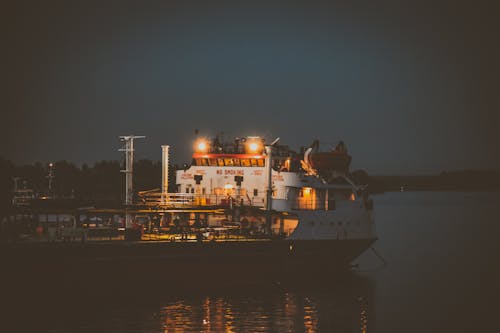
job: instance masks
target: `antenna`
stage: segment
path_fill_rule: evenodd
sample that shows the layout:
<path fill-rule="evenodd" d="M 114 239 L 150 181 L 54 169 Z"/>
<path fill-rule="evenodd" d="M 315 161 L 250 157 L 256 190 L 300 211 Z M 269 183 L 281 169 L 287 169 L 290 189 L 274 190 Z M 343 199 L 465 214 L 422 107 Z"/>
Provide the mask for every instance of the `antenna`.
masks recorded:
<path fill-rule="evenodd" d="M 48 174 L 46 177 L 48 180 L 48 196 L 51 197 L 53 196 L 53 188 L 52 190 L 53 184 L 53 179 L 55 178 L 54 171 L 55 168 L 54 163 L 52 163 L 52 162 L 48 164 Z"/>
<path fill-rule="evenodd" d="M 268 146 L 273 146 L 278 143 L 278 142 L 280 139 L 280 137 L 278 137 Z"/>

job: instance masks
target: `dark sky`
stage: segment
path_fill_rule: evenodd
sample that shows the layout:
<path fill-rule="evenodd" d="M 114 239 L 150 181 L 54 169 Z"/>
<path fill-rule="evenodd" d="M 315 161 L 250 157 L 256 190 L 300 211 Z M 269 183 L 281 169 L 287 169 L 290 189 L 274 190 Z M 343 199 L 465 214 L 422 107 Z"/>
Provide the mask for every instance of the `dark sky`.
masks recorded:
<path fill-rule="evenodd" d="M 161 159 L 160 144 L 170 144 L 175 161 L 181 163 L 189 159 L 195 127 L 207 135 L 223 130 L 227 136 L 263 135 L 270 139 L 278 136 L 292 147 L 307 146 L 315 137 L 328 143 L 344 139 L 353 157 L 353 166 L 376 174 L 399 173 L 428 173 L 469 168 L 500 168 L 499 129 L 500 22 L 498 9 L 480 0 L 461 5 L 454 1 L 405 4 L 401 1 L 283 2 L 263 1 L 198 2 L 184 1 L 48 1 L 16 1 L 1 10 L 2 49 L 1 128 L 0 154 L 18 163 L 64 159 L 78 163 L 120 158 L 118 136 L 132 133 L 148 136 L 136 145 L 138 158 Z"/>

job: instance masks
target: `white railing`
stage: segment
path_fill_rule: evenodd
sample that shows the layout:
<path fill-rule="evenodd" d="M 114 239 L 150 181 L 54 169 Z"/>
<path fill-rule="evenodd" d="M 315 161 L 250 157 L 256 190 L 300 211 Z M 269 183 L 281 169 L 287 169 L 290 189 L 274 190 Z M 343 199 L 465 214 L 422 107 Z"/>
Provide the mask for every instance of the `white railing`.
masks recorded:
<path fill-rule="evenodd" d="M 140 201 L 148 205 L 182 206 L 259 206 L 263 206 L 264 198 L 256 197 L 251 198 L 247 196 L 234 196 L 210 194 L 175 193 L 167 193 L 156 192 L 152 193 L 145 193 L 139 194 Z"/>

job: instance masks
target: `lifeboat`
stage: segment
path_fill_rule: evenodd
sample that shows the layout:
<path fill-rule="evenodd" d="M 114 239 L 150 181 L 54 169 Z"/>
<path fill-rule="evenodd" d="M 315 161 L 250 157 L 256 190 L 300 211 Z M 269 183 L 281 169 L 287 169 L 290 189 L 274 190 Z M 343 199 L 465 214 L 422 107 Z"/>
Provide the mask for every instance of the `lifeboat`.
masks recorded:
<path fill-rule="evenodd" d="M 351 162 L 351 156 L 347 152 L 344 142 L 340 141 L 335 148 L 328 152 L 319 152 L 319 141 L 315 140 L 309 149 L 307 149 L 304 155 L 305 162 L 313 169 L 321 174 L 333 171 L 340 173 L 347 173 Z"/>

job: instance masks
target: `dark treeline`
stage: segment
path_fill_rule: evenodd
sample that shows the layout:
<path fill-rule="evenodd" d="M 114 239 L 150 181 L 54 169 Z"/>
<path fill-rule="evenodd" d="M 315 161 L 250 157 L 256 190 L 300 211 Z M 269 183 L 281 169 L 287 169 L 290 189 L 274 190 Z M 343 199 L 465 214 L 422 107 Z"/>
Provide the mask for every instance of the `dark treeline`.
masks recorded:
<path fill-rule="evenodd" d="M 52 193 L 49 193 L 48 182 L 48 165 L 39 162 L 29 165 L 18 166 L 7 160 L 0 158 L 0 200 L 2 208 L 8 207 L 12 200 L 15 178 L 19 179 L 18 184 L 19 188 L 28 188 L 40 195 L 50 195 L 60 198 L 73 198 L 86 202 L 99 201 L 122 202 L 124 198 L 125 174 L 119 171 L 123 168 L 123 163 L 116 161 L 100 161 L 91 166 L 86 164 L 79 167 L 72 163 L 65 161 L 54 162 L 54 177 L 52 185 Z M 134 162 L 134 187 L 136 191 L 159 188 L 161 184 L 161 162 L 144 159 Z M 173 168 L 171 168 L 171 183 L 175 183 Z"/>

